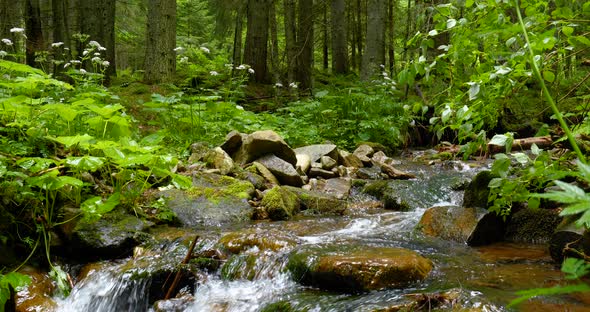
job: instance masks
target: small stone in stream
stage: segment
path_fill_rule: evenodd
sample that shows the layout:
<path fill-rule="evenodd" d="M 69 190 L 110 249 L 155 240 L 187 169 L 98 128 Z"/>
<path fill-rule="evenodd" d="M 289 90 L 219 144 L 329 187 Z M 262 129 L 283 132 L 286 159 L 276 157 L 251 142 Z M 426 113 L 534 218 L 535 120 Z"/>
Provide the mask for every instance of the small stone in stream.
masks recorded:
<path fill-rule="evenodd" d="M 336 176 L 336 174 L 334 172 L 325 170 L 318 168 L 311 168 L 309 172 L 309 176 L 312 177 L 321 177 L 326 179 L 335 178 Z"/>
<path fill-rule="evenodd" d="M 334 159 L 328 156 L 323 156 L 320 158 L 320 162 L 322 166 L 322 169 L 327 170 L 331 170 L 336 167 L 337 163 Z"/>
<path fill-rule="evenodd" d="M 370 157 L 375 153 L 374 149 L 368 145 L 364 144 L 359 146 L 358 146 L 353 153 L 356 157 L 360 159 L 364 165 L 371 165 L 371 161 Z"/>
<path fill-rule="evenodd" d="M 293 165 L 274 155 L 270 154 L 258 159 L 257 162 L 265 166 L 278 180 L 281 184 L 295 186 L 302 186 L 303 182 L 300 175 L 295 169 Z"/>
<path fill-rule="evenodd" d="M 397 169 L 390 165 L 384 163 L 379 165 L 383 173 L 387 174 L 388 177 L 394 179 L 413 179 L 417 177 L 414 174 L 402 171 Z"/>
<path fill-rule="evenodd" d="M 311 158 L 306 154 L 297 154 L 296 157 L 297 159 L 296 168 L 299 173 L 299 174 L 303 175 L 307 173 L 311 166 Z"/>
<path fill-rule="evenodd" d="M 356 156 L 355 155 L 343 150 L 339 150 L 339 158 L 340 164 L 341 164 L 346 167 L 350 167 L 361 168 L 364 166 L 362 161 Z"/>

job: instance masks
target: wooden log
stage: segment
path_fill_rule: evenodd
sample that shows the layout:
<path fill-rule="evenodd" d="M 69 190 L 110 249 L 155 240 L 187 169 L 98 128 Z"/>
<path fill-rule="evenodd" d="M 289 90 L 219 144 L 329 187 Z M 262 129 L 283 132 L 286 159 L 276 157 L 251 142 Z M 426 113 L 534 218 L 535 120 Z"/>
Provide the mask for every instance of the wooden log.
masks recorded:
<path fill-rule="evenodd" d="M 553 139 L 549 136 L 543 136 L 541 137 L 531 137 L 519 139 L 514 139 L 512 146 L 512 151 L 520 151 L 529 150 L 533 144 L 537 145 L 541 149 L 548 148 L 553 144 Z M 500 153 L 506 150 L 505 146 L 494 145 L 492 144 L 488 144 L 488 153 L 491 154 Z"/>

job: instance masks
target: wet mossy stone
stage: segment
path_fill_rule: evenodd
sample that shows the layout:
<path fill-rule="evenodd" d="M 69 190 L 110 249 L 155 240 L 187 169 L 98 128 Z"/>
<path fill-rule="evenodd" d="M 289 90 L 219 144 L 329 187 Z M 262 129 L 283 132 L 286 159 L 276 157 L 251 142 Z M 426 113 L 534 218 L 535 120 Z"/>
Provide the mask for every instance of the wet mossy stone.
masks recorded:
<path fill-rule="evenodd" d="M 287 301 L 280 301 L 272 303 L 271 303 L 264 306 L 260 311 L 261 312 L 297 312 L 301 310 L 298 310 L 294 309 L 292 305 Z"/>
<path fill-rule="evenodd" d="M 407 286 L 411 283 L 425 279 L 433 267 L 432 262 L 428 259 L 411 250 L 400 248 L 376 247 L 356 245 L 331 245 L 319 246 L 305 246 L 291 253 L 288 261 L 287 268 L 292 275 L 293 279 L 304 285 L 314 286 L 323 289 L 354 293 L 391 288 L 398 288 Z"/>
<path fill-rule="evenodd" d="M 480 208 L 466 208 L 459 206 L 436 206 L 430 208 L 425 211 L 416 227 L 416 229 L 425 235 L 454 241 L 462 243 L 466 243 L 476 228 L 479 220 L 487 214 L 487 210 Z"/>
<path fill-rule="evenodd" d="M 306 190 L 299 188 L 288 186 L 282 186 L 297 195 L 301 203 L 301 208 L 306 214 L 323 215 L 342 215 L 348 206 L 347 202 L 345 200 L 341 200 L 331 195 L 314 191 Z"/>
<path fill-rule="evenodd" d="M 271 220 L 289 220 L 300 211 L 300 201 L 296 194 L 295 194 L 284 187 L 276 186 L 266 192 L 260 204 L 266 211 Z"/>
<path fill-rule="evenodd" d="M 123 258 L 131 255 L 134 247 L 146 240 L 148 236 L 144 231 L 154 224 L 148 221 L 144 221 L 132 215 L 127 214 L 118 210 L 116 210 L 102 216 L 98 221 L 90 221 L 83 219 L 79 220 L 68 235 L 68 245 L 69 252 L 77 258 L 92 259 L 104 259 Z"/>
<path fill-rule="evenodd" d="M 463 201 L 463 207 L 475 207 L 488 208 L 488 198 L 490 191 L 488 186 L 490 181 L 498 176 L 492 173 L 491 171 L 486 170 L 478 173 L 474 176 L 472 180 L 465 189 Z"/>
<path fill-rule="evenodd" d="M 545 243 L 549 242 L 552 236 L 562 219 L 557 210 L 545 209 L 534 209 L 524 208 L 512 214 L 510 219 L 507 223 L 506 229 L 505 240 L 514 242 L 533 243 Z"/>
<path fill-rule="evenodd" d="M 296 246 L 298 241 L 297 237 L 286 232 L 272 229 L 270 230 L 264 230 L 256 228 L 251 228 L 226 234 L 218 241 L 224 248 L 226 250 L 232 253 L 237 254 L 254 247 L 258 248 L 260 250 L 265 250 L 278 251 L 286 248 L 290 248 Z"/>

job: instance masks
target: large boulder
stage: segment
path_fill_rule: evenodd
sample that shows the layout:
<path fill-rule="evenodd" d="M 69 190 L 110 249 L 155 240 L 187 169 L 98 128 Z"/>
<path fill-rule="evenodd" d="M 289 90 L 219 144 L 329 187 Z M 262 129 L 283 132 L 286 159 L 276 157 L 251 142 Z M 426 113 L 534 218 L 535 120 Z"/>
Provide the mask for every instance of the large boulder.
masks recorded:
<path fill-rule="evenodd" d="M 556 229 L 563 218 L 559 216 L 558 211 L 553 209 L 534 209 L 524 208 L 512 214 L 506 225 L 505 240 L 514 242 L 531 243 L 535 243 L 536 244 L 549 242 Z"/>
<path fill-rule="evenodd" d="M 39 271 L 40 270 L 28 266 L 21 269 L 18 273 L 26 275 L 32 280 L 26 287 L 24 287 L 15 293 L 15 304 L 14 311 L 20 312 L 35 311 L 55 311 L 58 307 L 53 297 L 56 286 L 48 273 Z M 0 305 L 0 310 L 4 311 L 4 305 Z M 8 311 L 13 311 L 10 307 L 6 307 Z"/>
<path fill-rule="evenodd" d="M 294 186 L 298 186 L 298 187 L 303 185 L 303 181 L 301 177 L 295 168 L 292 164 L 274 155 L 270 154 L 256 160 L 256 162 L 261 164 L 269 170 L 278 180 L 281 184 Z"/>
<path fill-rule="evenodd" d="M 295 247 L 298 241 L 297 237 L 286 232 L 274 229 L 264 230 L 266 229 L 252 228 L 229 233 L 220 238 L 219 243 L 228 251 L 234 254 L 240 253 L 254 247 L 261 251 L 269 250 L 276 251 Z"/>
<path fill-rule="evenodd" d="M 292 165 L 295 166 L 297 162 L 296 155 L 294 151 L 289 146 L 278 134 L 271 130 L 266 130 L 262 131 L 257 131 L 246 136 L 239 148 L 231 155 L 237 165 L 243 165 L 251 162 L 267 154 L 272 154 Z"/>
<path fill-rule="evenodd" d="M 240 132 L 234 130 L 227 134 L 225 138 L 225 142 L 220 146 L 225 152 L 229 154 L 233 154 L 240 148 L 242 144 L 245 140 L 247 136 L 246 134 L 238 133 Z"/>
<path fill-rule="evenodd" d="M 328 156 L 334 159 L 338 160 L 338 153 L 337 146 L 332 144 L 319 144 L 315 145 L 312 145 L 301 147 L 294 149 L 295 154 L 304 154 L 309 156 L 312 162 L 318 162 L 322 156 Z"/>
<path fill-rule="evenodd" d="M 166 198 L 166 202 L 170 210 L 174 212 L 183 226 L 189 227 L 214 226 L 225 225 L 250 219 L 252 211 L 248 201 L 253 195 L 255 191 L 254 186 L 250 182 L 216 174 L 203 174 L 193 177 L 193 187 L 187 191 L 177 190 L 172 190 L 162 191 L 160 195 Z"/>
<path fill-rule="evenodd" d="M 64 227 L 64 230 L 67 242 L 67 252 L 75 256 L 79 259 L 102 259 L 123 258 L 131 255 L 133 248 L 143 242 L 147 237 L 146 230 L 150 227 L 154 225 L 152 222 L 144 221 L 133 215 L 127 214 L 119 210 L 116 210 L 103 215 L 99 220 L 91 220 L 81 219 L 72 226 Z"/>
<path fill-rule="evenodd" d="M 272 220 L 288 220 L 300 211 L 300 201 L 296 194 L 295 194 L 283 187 L 276 186 L 266 192 L 260 204 L 263 208 L 268 216 Z"/>
<path fill-rule="evenodd" d="M 397 288 L 407 286 L 413 282 L 423 280 L 429 274 L 433 266 L 431 261 L 410 250 L 399 248 L 341 245 L 337 246 L 321 246 L 303 247 L 293 252 L 289 257 L 287 267 L 294 279 L 305 285 L 311 285 L 323 289 L 350 292 L 362 292 L 390 288 Z"/>
<path fill-rule="evenodd" d="M 285 186 L 286 189 L 296 194 L 301 203 L 301 210 L 305 210 L 306 214 L 311 214 L 342 215 L 346 209 L 348 205 L 345 200 L 341 200 L 332 195 L 327 194 L 315 191 L 307 190 L 300 188 Z"/>
<path fill-rule="evenodd" d="M 438 206 L 432 207 L 426 210 L 417 226 L 418 230 L 427 236 L 431 236 L 463 243 L 469 243 L 479 245 L 484 244 L 484 239 L 488 239 L 489 242 L 502 240 L 503 236 L 503 229 L 500 224 L 498 231 L 488 231 L 485 233 L 481 233 L 485 226 L 479 222 L 489 222 L 490 220 L 484 217 L 489 213 L 484 208 L 466 208 L 452 205 L 450 206 Z"/>
<path fill-rule="evenodd" d="M 216 147 L 208 152 L 203 159 L 207 166 L 211 168 L 217 169 L 221 175 L 226 175 L 231 172 L 234 166 L 234 163 L 231 157 L 220 147 Z"/>

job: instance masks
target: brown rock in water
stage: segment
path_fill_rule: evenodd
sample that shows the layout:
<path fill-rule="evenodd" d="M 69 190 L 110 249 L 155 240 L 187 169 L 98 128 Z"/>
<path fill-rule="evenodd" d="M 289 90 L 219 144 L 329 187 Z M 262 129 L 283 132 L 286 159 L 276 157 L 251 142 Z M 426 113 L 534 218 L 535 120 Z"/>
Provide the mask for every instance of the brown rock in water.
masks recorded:
<path fill-rule="evenodd" d="M 250 248 L 255 247 L 262 251 L 266 250 L 277 251 L 282 249 L 295 247 L 298 241 L 298 237 L 283 231 L 271 229 L 269 230 L 265 230 L 257 228 L 251 228 L 229 233 L 223 236 L 219 241 L 227 251 L 236 254 L 240 253 Z"/>
<path fill-rule="evenodd" d="M 231 155 L 235 163 L 242 165 L 249 163 L 265 155 L 271 154 L 285 161 L 293 166 L 297 164 L 296 154 L 282 138 L 276 133 L 270 130 L 266 130 L 262 131 L 257 131 L 249 135 L 245 138 L 237 151 Z"/>
<path fill-rule="evenodd" d="M 15 298 L 16 308 L 15 312 L 42 311 L 54 311 L 57 309 L 57 305 L 52 297 L 55 287 L 51 278 L 48 273 L 42 272 L 35 268 L 29 267 L 25 267 L 18 272 L 28 276 L 32 279 L 27 287 L 20 291 L 16 292 Z"/>
<path fill-rule="evenodd" d="M 433 266 L 431 261 L 408 249 L 364 246 L 341 246 L 337 247 L 304 247 L 290 255 L 287 267 L 295 279 L 303 284 L 315 286 L 323 289 L 350 292 L 360 292 L 390 288 L 404 287 L 411 283 L 426 278 Z"/>
<path fill-rule="evenodd" d="M 267 155 L 263 157 L 256 160 L 256 162 L 260 163 L 270 171 L 278 180 L 281 184 L 286 185 L 295 186 L 299 187 L 303 185 L 303 182 L 301 177 L 292 164 L 274 155 Z"/>
<path fill-rule="evenodd" d="M 421 232 L 426 235 L 454 241 L 462 243 L 466 243 L 476 228 L 479 220 L 487 214 L 487 210 L 480 208 L 465 208 L 457 206 L 435 206 L 426 210 L 416 228 Z"/>

